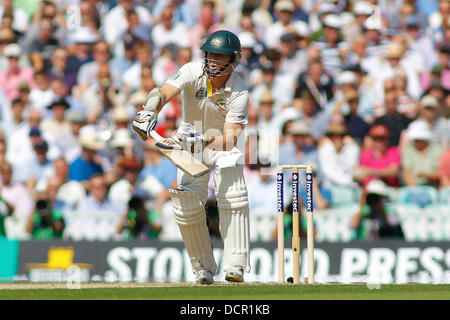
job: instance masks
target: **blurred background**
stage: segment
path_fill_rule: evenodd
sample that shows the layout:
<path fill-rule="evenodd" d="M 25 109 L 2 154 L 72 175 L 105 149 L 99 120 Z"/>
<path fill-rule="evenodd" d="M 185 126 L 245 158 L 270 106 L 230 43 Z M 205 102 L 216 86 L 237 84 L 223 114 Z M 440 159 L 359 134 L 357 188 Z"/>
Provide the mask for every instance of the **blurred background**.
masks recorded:
<path fill-rule="evenodd" d="M 276 167 L 287 164 L 311 164 L 314 168 L 314 198 L 317 271 L 322 281 L 361 281 L 361 277 L 378 276 L 385 282 L 450 282 L 450 94 L 450 1 L 441 0 L 395 0 L 391 1 L 309 0 L 3 0 L 0 4 L 0 253 L 0 281 L 26 280 L 45 281 L 66 279 L 68 267 L 74 265 L 84 280 L 134 281 L 175 281 L 191 279 L 178 227 L 173 217 L 168 188 L 176 187 L 176 167 L 156 150 L 152 140 L 143 142 L 133 131 L 130 123 L 151 89 L 161 85 L 185 63 L 202 59 L 200 46 L 209 34 L 223 28 L 238 34 L 243 48 L 240 63 L 236 70 L 249 87 L 249 116 L 242 147 L 245 151 L 244 170 L 249 194 L 253 267 L 250 279 L 256 281 L 275 280 L 276 198 Z M 169 101 L 159 116 L 157 131 L 163 136 L 173 136 L 181 120 L 180 98 Z M 221 249 L 218 214 L 212 179 L 207 206 L 208 226 L 217 250 Z M 285 217 L 285 238 L 290 241 L 292 224 L 288 205 Z M 289 170 L 286 175 L 286 203 L 291 202 Z M 304 175 L 299 195 L 305 200 Z M 302 238 L 306 235 L 305 219 L 301 219 Z M 286 270 L 290 270 L 291 261 L 286 260 Z"/>

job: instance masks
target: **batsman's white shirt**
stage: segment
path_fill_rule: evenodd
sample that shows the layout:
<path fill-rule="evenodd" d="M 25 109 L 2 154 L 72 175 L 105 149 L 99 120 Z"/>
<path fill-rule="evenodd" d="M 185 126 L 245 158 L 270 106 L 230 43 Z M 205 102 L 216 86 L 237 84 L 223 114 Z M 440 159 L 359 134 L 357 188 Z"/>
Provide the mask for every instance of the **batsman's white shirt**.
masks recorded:
<path fill-rule="evenodd" d="M 223 88 L 213 93 L 210 83 L 207 76 L 203 71 L 203 63 L 200 61 L 188 63 L 182 66 L 177 73 L 170 77 L 166 82 L 175 87 L 181 89 L 182 107 L 182 113 L 183 121 L 192 124 L 197 130 L 210 136 L 215 136 L 222 135 L 225 122 L 246 125 L 248 117 L 248 106 L 249 96 L 248 91 L 242 78 L 237 73 L 233 72 Z M 206 164 L 211 164 L 228 153 L 234 159 L 234 165 L 236 165 L 236 159 L 244 153 L 243 146 L 243 135 L 242 133 L 236 147 L 228 152 L 209 152 L 209 156 L 204 157 Z"/>
<path fill-rule="evenodd" d="M 196 129 L 206 134 L 208 130 L 218 130 L 222 133 L 225 121 L 232 123 L 247 125 L 249 95 L 243 80 L 233 71 L 224 88 L 214 93 L 211 92 L 211 85 L 209 84 L 207 75 L 203 73 L 203 63 L 199 61 L 188 63 L 181 67 L 177 73 L 169 78 L 166 82 L 182 90 L 182 95 L 183 121 L 194 125 Z"/>

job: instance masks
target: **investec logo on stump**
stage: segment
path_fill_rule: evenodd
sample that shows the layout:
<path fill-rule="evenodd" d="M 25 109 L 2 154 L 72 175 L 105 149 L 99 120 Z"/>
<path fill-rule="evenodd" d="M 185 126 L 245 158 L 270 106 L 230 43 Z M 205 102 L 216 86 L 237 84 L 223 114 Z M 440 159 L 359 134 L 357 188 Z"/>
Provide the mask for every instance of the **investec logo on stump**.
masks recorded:
<path fill-rule="evenodd" d="M 277 212 L 282 212 L 283 210 L 283 175 L 282 173 L 278 173 L 277 176 Z"/>
<path fill-rule="evenodd" d="M 306 173 L 306 208 L 307 212 L 312 212 L 313 205 L 312 192 L 312 186 L 313 180 L 312 173 Z"/>

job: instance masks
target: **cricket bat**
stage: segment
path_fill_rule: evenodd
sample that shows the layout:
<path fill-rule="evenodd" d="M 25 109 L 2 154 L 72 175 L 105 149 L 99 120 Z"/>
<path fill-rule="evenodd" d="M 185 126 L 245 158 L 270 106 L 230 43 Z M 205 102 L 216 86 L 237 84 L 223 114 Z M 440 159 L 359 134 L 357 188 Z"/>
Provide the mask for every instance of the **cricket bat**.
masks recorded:
<path fill-rule="evenodd" d="M 160 136 L 155 130 L 150 132 L 150 136 L 156 141 L 156 145 L 160 152 L 164 155 L 180 169 L 184 172 L 194 177 L 198 177 L 208 173 L 210 169 L 208 167 L 198 160 L 190 153 L 183 149 L 181 145 L 177 143 L 174 139 L 170 138 L 164 138 Z"/>

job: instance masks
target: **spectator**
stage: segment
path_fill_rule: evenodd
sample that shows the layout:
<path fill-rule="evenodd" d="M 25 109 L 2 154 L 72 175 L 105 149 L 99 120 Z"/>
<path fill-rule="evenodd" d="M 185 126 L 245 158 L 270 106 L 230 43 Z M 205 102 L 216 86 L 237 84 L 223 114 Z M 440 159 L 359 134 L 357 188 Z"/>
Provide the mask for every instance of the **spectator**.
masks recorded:
<path fill-rule="evenodd" d="M 30 216 L 27 222 L 27 233 L 31 234 L 32 239 L 47 240 L 59 238 L 62 238 L 65 225 L 63 213 L 62 209 L 64 205 L 59 203 L 60 201 L 55 198 L 60 185 L 58 177 L 52 177 L 48 182 L 47 189 L 43 192 L 39 193 L 36 202 L 35 208 L 33 212 Z"/>
<path fill-rule="evenodd" d="M 298 102 L 300 102 L 300 94 L 306 89 L 310 90 L 314 95 L 319 102 L 320 108 L 325 108 L 326 104 L 331 101 L 334 96 L 334 81 L 332 77 L 324 71 L 324 69 L 321 60 L 310 60 L 308 71 L 304 74 L 302 74 L 298 80 L 298 84 L 295 90 L 294 97 L 294 105 L 298 106 Z"/>
<path fill-rule="evenodd" d="M 394 90 L 390 90 L 385 92 L 385 101 L 384 106 L 385 110 L 385 114 L 376 118 L 375 119 L 373 124 L 386 126 L 389 131 L 389 146 L 399 146 L 402 133 L 408 126 L 411 122 L 411 119 L 404 115 L 400 114 L 397 110 L 398 100 L 397 95 Z"/>
<path fill-rule="evenodd" d="M 24 41 L 23 45 L 24 49 L 24 52 L 30 56 L 30 59 L 34 68 L 39 71 L 46 70 L 50 67 L 50 60 L 53 53 L 55 49 L 59 46 L 64 45 L 61 40 L 63 39 L 58 39 L 57 35 L 55 34 L 56 30 L 51 17 L 44 16 L 39 20 L 38 25 L 38 29 L 37 33 L 33 37 L 33 33 L 28 33 L 28 37 Z"/>
<path fill-rule="evenodd" d="M 218 30 L 227 29 L 220 21 L 217 16 L 215 10 L 215 1 L 204 1 L 201 6 L 197 24 L 189 29 L 189 36 L 191 48 L 193 48 L 193 56 L 194 60 L 201 59 L 202 57 L 202 53 L 199 48 L 205 41 L 209 35 Z"/>
<path fill-rule="evenodd" d="M 94 61 L 88 62 L 82 65 L 78 71 L 77 82 L 78 86 L 80 86 L 80 90 L 86 90 L 86 88 L 94 84 L 99 84 L 101 77 L 99 77 L 100 71 L 100 66 L 109 65 L 110 69 L 110 76 L 111 80 L 115 87 L 120 88 L 121 84 L 121 75 L 120 73 L 111 62 L 111 53 L 109 43 L 103 40 L 100 40 L 95 43 L 93 47 L 93 55 Z"/>
<path fill-rule="evenodd" d="M 144 185 L 140 186 L 144 189 L 145 181 L 148 177 L 152 177 L 148 181 L 158 181 L 162 186 L 162 188 L 166 189 L 170 188 L 175 185 L 176 177 L 176 172 L 177 168 L 173 163 L 161 154 L 152 141 L 146 141 L 145 148 L 146 154 L 144 158 L 144 165 L 140 173 L 140 179 Z M 152 184 L 148 184 L 149 186 Z"/>
<path fill-rule="evenodd" d="M 349 113 L 344 116 L 345 125 L 348 131 L 348 134 L 360 147 L 363 143 L 364 139 L 368 133 L 370 129 L 370 125 L 358 114 L 359 106 L 359 100 L 360 98 L 358 92 L 355 90 L 348 90 L 343 99 L 339 101 L 335 104 L 332 117 L 341 116 L 341 108 L 347 104 L 349 108 Z"/>
<path fill-rule="evenodd" d="M 30 67 L 21 67 L 18 63 L 20 58 L 22 54 L 22 51 L 19 45 L 15 43 L 13 43 L 6 46 L 3 51 L 4 55 L 8 60 L 8 68 L 0 71 L 0 86 L 3 90 L 8 100 L 14 99 L 18 94 L 18 83 L 25 82 L 29 83 L 30 87 L 34 89 L 35 85 L 33 78 L 34 70 Z"/>
<path fill-rule="evenodd" d="M 76 210 L 79 204 L 86 196 L 86 190 L 81 182 L 73 180 L 69 180 L 68 176 L 69 170 L 69 166 L 67 162 L 64 158 L 59 158 L 54 160 L 53 164 L 55 169 L 55 179 L 51 178 L 48 180 L 48 184 L 57 181 L 59 186 L 57 192 L 55 196 L 55 204 L 63 203 L 66 210 Z M 60 208 L 59 204 L 57 207 Z"/>
<path fill-rule="evenodd" d="M 318 39 L 312 43 L 312 45 L 318 47 L 321 52 L 323 66 L 325 71 L 335 77 L 342 69 L 342 64 L 341 55 L 343 51 L 348 45 L 342 41 L 340 32 L 342 25 L 342 21 L 339 15 L 334 14 L 330 14 L 325 17 L 323 21 L 323 32 L 324 36 Z"/>
<path fill-rule="evenodd" d="M 321 109 L 317 101 L 311 92 L 307 88 L 304 91 L 300 93 L 299 97 L 301 100 L 301 108 L 300 118 L 304 120 L 309 127 L 311 131 L 311 136 L 317 141 L 324 136 L 328 128 L 330 120 L 330 114 L 325 111 Z"/>
<path fill-rule="evenodd" d="M 288 74 L 297 80 L 301 73 L 306 71 L 308 62 L 307 54 L 305 49 L 299 47 L 298 42 L 297 34 L 293 32 L 284 34 L 280 38 L 280 50 L 281 56 L 280 67 L 279 72 L 283 74 Z"/>
<path fill-rule="evenodd" d="M 147 65 L 152 65 L 153 59 L 152 45 L 147 42 L 136 42 L 134 46 L 135 54 L 137 59 L 131 67 L 124 73 L 122 77 L 122 81 L 126 87 L 125 86 L 126 93 L 138 89 L 142 86 L 140 81 L 141 77 L 142 66 Z"/>
<path fill-rule="evenodd" d="M 11 12 L 13 19 L 12 28 L 21 35 L 23 35 L 26 33 L 29 26 L 29 17 L 27 13 L 22 9 L 14 5 L 14 0 L 3 0 L 0 6 L 0 23 L 3 23 L 2 18 L 6 13 Z"/>
<path fill-rule="evenodd" d="M 110 186 L 108 193 L 109 198 L 113 199 L 121 203 L 126 206 L 129 202 L 134 196 L 145 197 L 145 193 L 139 189 L 137 184 L 138 182 L 139 173 L 142 167 L 140 162 L 132 154 L 127 157 L 123 157 L 117 161 L 118 165 L 120 168 L 120 175 L 118 180 Z"/>
<path fill-rule="evenodd" d="M 318 158 L 317 148 L 311 135 L 311 130 L 304 120 L 296 120 L 289 129 L 287 133 L 293 137 L 293 140 L 285 142 L 280 146 L 279 157 L 279 164 L 282 165 L 295 163 L 296 164 L 305 164 L 318 166 L 319 163 Z"/>
<path fill-rule="evenodd" d="M 435 144 L 439 144 L 445 149 L 450 140 L 450 127 L 449 123 L 447 119 L 439 115 L 439 107 L 440 103 L 435 97 L 430 95 L 425 95 L 420 101 L 420 115 L 417 120 L 413 121 L 409 126 L 410 126 L 417 122 L 425 122 L 428 126 L 432 133 L 432 137 L 431 142 Z"/>
<path fill-rule="evenodd" d="M 12 135 L 23 127 L 26 126 L 26 122 L 24 118 L 24 111 L 26 106 L 22 100 L 18 98 L 12 100 L 11 105 L 12 117 L 11 121 L 2 120 L 1 129 L 5 136 L 5 139 L 8 140 Z"/>
<path fill-rule="evenodd" d="M 305 21 L 297 20 L 293 20 L 293 14 L 296 8 L 294 3 L 290 0 L 281 0 L 276 2 L 274 7 L 275 13 L 276 18 L 279 20 L 267 27 L 264 38 L 264 41 L 268 48 L 278 48 L 280 44 L 281 37 L 285 34 L 289 32 L 295 32 L 301 34 L 303 33 L 296 30 L 309 29 Z"/>
<path fill-rule="evenodd" d="M 4 221 L 6 234 L 9 239 L 19 239 L 23 240 L 29 237 L 26 232 L 26 223 L 32 212 L 34 205 L 33 199 L 24 184 L 12 181 L 13 172 L 13 168 L 10 163 L 6 162 L 0 163 L 1 185 L 0 196 L 3 201 L 8 204 L 12 212 Z"/>
<path fill-rule="evenodd" d="M 402 154 L 402 174 L 405 185 L 409 186 L 424 185 L 430 185 L 435 187 L 439 187 L 440 177 L 439 178 L 440 161 L 443 151 L 442 147 L 432 142 L 432 133 L 431 131 L 425 122 L 416 122 L 411 124 L 408 128 L 407 136 L 411 142 L 405 149 Z"/>
<path fill-rule="evenodd" d="M 86 198 L 79 203 L 77 210 L 80 214 L 80 218 L 88 224 L 96 226 L 95 228 L 90 230 L 88 234 L 84 235 L 89 239 L 111 239 L 114 235 L 116 229 L 121 217 L 123 217 L 126 211 L 126 206 L 114 200 L 109 198 L 107 193 L 108 187 L 105 177 L 102 173 L 93 173 L 87 181 L 87 187 L 88 193 Z M 104 228 L 105 224 L 99 224 L 98 221 L 104 221 L 106 224 L 106 228 Z"/>
<path fill-rule="evenodd" d="M 112 46 L 116 45 L 121 38 L 128 29 L 129 27 L 129 22 L 127 16 L 132 12 L 136 12 L 139 22 L 144 23 L 148 25 L 152 25 L 153 18 L 149 10 L 140 4 L 133 0 L 118 0 L 117 5 L 113 8 L 105 15 L 103 20 L 103 24 L 105 35 L 105 40 Z"/>
<path fill-rule="evenodd" d="M 400 186 L 399 177 L 401 162 L 401 155 L 398 147 L 394 146 L 389 146 L 390 131 L 385 125 L 373 125 L 369 133 L 371 145 L 362 151 L 361 153 L 359 165 L 354 172 L 354 179 L 358 181 L 364 187 L 371 181 L 376 179 L 383 180 L 388 186 L 395 187 Z"/>
<path fill-rule="evenodd" d="M 52 115 L 51 117 L 42 120 L 40 127 L 42 131 L 47 133 L 52 136 L 52 141 L 56 141 L 63 135 L 67 134 L 70 130 L 70 124 L 66 117 L 66 112 L 71 106 L 64 100 L 57 100 L 47 105 L 47 109 L 51 111 Z"/>
<path fill-rule="evenodd" d="M 254 108 L 259 109 L 259 102 L 263 93 L 269 89 L 274 99 L 274 112 L 278 112 L 283 110 L 283 109 L 292 105 L 292 101 L 293 93 L 290 88 L 291 82 L 286 83 L 284 78 L 279 74 L 278 75 L 277 70 L 273 64 L 270 62 L 262 66 L 261 74 L 261 82 L 251 89 L 250 94 L 250 100 Z M 273 54 L 279 57 L 279 51 L 273 50 Z"/>
<path fill-rule="evenodd" d="M 188 34 L 188 27 L 185 23 L 181 22 L 173 23 L 174 11 L 174 7 L 166 6 L 162 11 L 160 17 L 160 22 L 153 26 L 151 33 L 152 41 L 154 45 L 154 54 L 158 57 L 161 53 L 162 48 L 171 43 L 176 45 L 179 47 L 190 47 L 189 37 L 180 37 L 180 35 Z"/>
<path fill-rule="evenodd" d="M 440 188 L 445 188 L 450 187 L 450 148 L 447 148 L 442 154 L 441 158 L 440 159 L 440 168 L 439 172 L 440 182 Z"/>
<path fill-rule="evenodd" d="M 21 168 L 21 177 L 23 177 L 26 186 L 29 190 L 30 194 L 34 197 L 36 192 L 42 190 L 42 186 L 47 184 L 47 180 L 54 175 L 55 171 L 53 164 L 53 161 L 49 160 L 47 156 L 48 150 L 48 144 L 44 139 L 40 138 L 33 143 L 34 157 L 33 161 L 27 163 L 27 165 Z"/>
<path fill-rule="evenodd" d="M 83 182 L 87 182 L 93 174 L 100 173 L 104 172 L 101 161 L 97 152 L 105 147 L 105 143 L 97 137 L 97 133 L 95 127 L 88 127 L 86 126 L 80 131 L 79 136 L 81 147 L 82 148 L 81 155 L 76 158 L 69 166 L 69 179 L 78 181 Z"/>
<path fill-rule="evenodd" d="M 117 233 L 122 235 L 125 239 L 136 239 L 141 240 L 154 239 L 158 239 L 159 234 L 162 230 L 161 212 L 153 209 L 147 210 L 144 199 L 135 196 L 130 199 L 127 204 L 128 209 L 118 226 Z"/>
<path fill-rule="evenodd" d="M 50 59 L 50 63 L 49 67 L 46 71 L 49 76 L 51 80 L 58 79 L 62 80 L 67 87 L 69 92 L 70 92 L 73 86 L 76 85 L 77 77 L 77 70 L 71 69 L 68 63 L 68 52 L 65 47 L 59 47 L 54 50 L 52 55 Z"/>
<path fill-rule="evenodd" d="M 393 207 L 387 203 L 389 196 L 392 191 L 380 180 L 373 180 L 365 188 L 361 198 L 360 211 L 353 217 L 352 222 L 353 229 L 355 230 L 355 238 L 359 240 L 393 239 L 403 239 L 404 237 L 402 228 L 393 211 Z"/>
<path fill-rule="evenodd" d="M 34 80 L 36 87 L 30 91 L 29 97 L 30 103 L 30 108 L 37 109 L 40 111 L 44 118 L 48 118 L 50 116 L 50 112 L 45 109 L 48 105 L 52 103 L 55 96 L 53 92 L 50 87 L 50 83 L 48 75 L 43 71 L 38 71 L 34 73 Z"/>
<path fill-rule="evenodd" d="M 353 181 L 352 170 L 354 167 L 358 165 L 360 152 L 359 147 L 347 134 L 347 128 L 342 124 L 332 122 L 327 130 L 326 137 L 319 143 L 318 152 L 319 165 L 323 174 L 323 184 L 325 188 L 329 189 L 335 186 L 357 187 L 356 183 Z"/>

